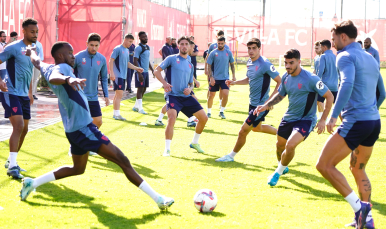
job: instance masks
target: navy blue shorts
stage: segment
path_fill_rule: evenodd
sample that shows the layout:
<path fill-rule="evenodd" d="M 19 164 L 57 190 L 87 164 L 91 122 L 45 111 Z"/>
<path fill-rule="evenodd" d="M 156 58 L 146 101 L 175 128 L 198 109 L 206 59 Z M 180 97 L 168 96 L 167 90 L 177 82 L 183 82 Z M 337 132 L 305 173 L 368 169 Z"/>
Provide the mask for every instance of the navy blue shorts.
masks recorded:
<path fill-rule="evenodd" d="M 125 82 L 126 80 L 122 78 L 118 78 L 118 76 L 114 81 L 114 91 L 119 90 L 123 90 L 124 92 L 125 88 Z"/>
<path fill-rule="evenodd" d="M 135 88 L 144 87 L 149 87 L 149 73 L 147 72 L 143 72 L 142 75 L 144 78 L 143 82 L 140 82 L 138 77 L 138 73 L 136 71 L 135 76 Z"/>
<path fill-rule="evenodd" d="M 100 101 L 88 101 L 91 117 L 98 117 L 102 116 L 101 109 L 99 102 Z"/>
<path fill-rule="evenodd" d="M 326 99 L 318 94 L 318 98 L 317 101 L 323 103 L 324 103 L 325 100 Z M 333 93 L 334 99 L 333 103 L 335 103 L 338 91 L 337 93 L 337 91 L 333 92 L 331 90 L 332 95 Z"/>
<path fill-rule="evenodd" d="M 253 114 L 253 113 L 256 108 L 255 106 L 249 105 L 249 115 L 247 119 L 245 121 L 249 126 L 253 125 L 253 127 L 255 127 L 259 125 L 260 123 L 261 122 L 265 120 L 265 116 L 270 112 L 267 110 L 261 113 L 257 116 Z"/>
<path fill-rule="evenodd" d="M 177 116 L 180 111 L 185 114 L 189 118 L 193 116 L 193 114 L 203 109 L 199 102 L 194 98 L 192 96 L 186 97 L 182 97 L 169 95 L 165 97 L 165 98 L 167 106 L 167 110 L 171 109 L 175 109 L 177 112 Z"/>
<path fill-rule="evenodd" d="M 277 135 L 286 139 L 287 140 L 291 135 L 293 131 L 296 131 L 300 133 L 304 138 L 304 140 L 305 140 L 313 129 L 312 122 L 311 120 L 301 120 L 293 122 L 289 122 L 282 120 L 279 126 L 277 133 Z"/>
<path fill-rule="evenodd" d="M 4 93 L 0 92 L 0 100 L 2 101 L 2 105 L 5 111 L 5 115 L 4 116 L 5 118 L 9 118 L 11 116 L 18 115 L 22 115 L 23 119 L 27 120 L 31 119 L 30 106 L 30 100 L 28 96 L 18 96 L 7 93 Z"/>
<path fill-rule="evenodd" d="M 229 91 L 229 87 L 226 85 L 225 81 L 227 80 L 215 80 L 215 84 L 216 85 L 212 86 L 209 81 L 209 91 L 211 92 L 215 92 L 219 91 L 220 86 L 222 90 L 223 89 L 228 89 Z"/>
<path fill-rule="evenodd" d="M 102 144 L 108 145 L 111 141 L 104 135 L 103 135 L 93 123 L 91 123 L 86 126 L 76 131 L 70 133 L 66 133 L 67 138 L 71 145 L 71 153 L 75 155 L 83 155 L 87 153 L 89 151 L 98 152 L 99 149 Z"/>
<path fill-rule="evenodd" d="M 346 143 L 352 151 L 360 145 L 368 147 L 372 147 L 375 143 L 379 136 L 381 128 L 381 124 L 380 120 L 369 120 L 367 121 L 356 121 L 352 122 L 344 121 L 341 126 L 337 130 L 338 134 L 343 137 Z"/>

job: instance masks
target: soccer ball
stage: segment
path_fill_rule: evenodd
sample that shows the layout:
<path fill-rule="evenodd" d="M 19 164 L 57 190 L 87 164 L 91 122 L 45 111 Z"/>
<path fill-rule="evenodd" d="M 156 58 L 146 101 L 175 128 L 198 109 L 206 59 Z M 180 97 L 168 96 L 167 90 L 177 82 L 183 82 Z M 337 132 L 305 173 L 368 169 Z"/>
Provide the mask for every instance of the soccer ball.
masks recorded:
<path fill-rule="evenodd" d="M 201 212 L 212 212 L 215 208 L 217 205 L 217 198 L 216 194 L 212 191 L 208 189 L 200 189 L 195 195 L 193 200 L 194 202 L 194 204 L 197 210 Z"/>

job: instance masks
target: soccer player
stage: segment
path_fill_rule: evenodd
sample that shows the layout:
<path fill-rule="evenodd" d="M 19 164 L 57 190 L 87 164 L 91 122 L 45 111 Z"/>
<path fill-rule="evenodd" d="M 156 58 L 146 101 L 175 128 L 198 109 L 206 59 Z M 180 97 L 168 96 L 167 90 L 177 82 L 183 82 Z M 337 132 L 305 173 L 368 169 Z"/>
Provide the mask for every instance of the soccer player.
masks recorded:
<path fill-rule="evenodd" d="M 208 54 L 209 48 L 212 43 L 210 42 L 208 42 L 208 49 L 204 51 L 203 56 L 203 57 L 205 61 Z M 209 79 L 208 80 L 209 82 Z"/>
<path fill-rule="evenodd" d="M 37 40 L 38 32 L 38 23 L 35 19 L 27 18 L 23 20 L 22 27 L 24 36 L 23 40 L 14 41 L 12 44 L 7 45 L 2 53 L 0 53 L 0 64 L 7 61 L 8 80 L 5 82 L 0 78 L 0 99 L 5 111 L 5 118 L 9 118 L 13 128 L 13 131 L 10 137 L 9 144 L 10 153 L 5 165 L 7 169 L 7 175 L 11 176 L 15 179 L 22 179 L 23 177 L 20 173 L 20 171 L 26 171 L 20 168 L 17 163 L 17 156 L 23 144 L 24 139 L 28 131 L 28 125 L 31 118 L 30 107 L 33 103 L 32 88 L 31 80 L 32 82 L 33 66 L 30 59 L 31 58 L 24 56 L 27 46 L 34 44 Z"/>
<path fill-rule="evenodd" d="M 194 67 L 194 78 L 197 79 L 196 69 L 197 67 L 197 62 L 196 58 L 198 54 L 199 50 L 198 52 L 198 47 L 194 42 L 194 36 L 190 36 L 190 40 L 192 41 L 194 46 L 193 50 L 190 55 L 191 57 L 191 61 Z"/>
<path fill-rule="evenodd" d="M 173 50 L 171 44 L 172 41 L 170 36 L 169 36 L 167 37 L 166 38 L 166 42 L 161 48 L 159 51 L 159 53 L 162 57 L 162 61 L 163 60 L 168 56 L 173 54 Z"/>
<path fill-rule="evenodd" d="M 89 109 L 91 116 L 93 120 L 93 123 L 99 130 L 102 124 L 102 117 L 101 108 L 98 99 L 98 81 L 100 77 L 102 87 L 106 106 L 108 106 L 110 103 L 108 92 L 108 82 L 107 67 L 106 58 L 101 54 L 97 52 L 100 47 L 101 38 L 99 34 L 95 33 L 91 33 L 88 37 L 87 42 L 87 49 L 78 53 L 75 55 L 74 74 L 77 78 L 86 79 L 88 84 L 84 88 L 84 92 L 86 96 L 88 101 Z M 90 151 L 90 155 L 95 155 L 95 152 Z"/>
<path fill-rule="evenodd" d="M 55 61 L 55 65 L 42 63 L 33 51 L 26 55 L 30 55 L 35 67 L 39 68 L 46 79 L 50 87 L 58 97 L 59 106 L 67 138 L 71 145 L 72 152 L 73 166 L 64 166 L 33 179 L 29 178 L 24 178 L 20 194 L 21 200 L 25 201 L 32 190 L 46 183 L 64 178 L 83 174 L 86 168 L 88 157 L 87 151 L 96 151 L 104 158 L 115 163 L 120 166 L 129 181 L 138 187 L 152 198 L 156 203 L 160 209 L 166 209 L 174 203 L 174 199 L 160 195 L 149 186 L 138 174 L 131 165 L 128 159 L 119 148 L 114 145 L 106 136 L 101 133 L 93 123 L 89 110 L 87 97 L 81 88 L 85 86 L 86 79 L 75 78 L 72 69 L 75 59 L 72 46 L 66 42 L 56 42 L 51 49 L 51 54 Z"/>
<path fill-rule="evenodd" d="M 125 89 L 125 80 L 127 77 L 127 69 L 129 68 L 142 73 L 143 69 L 133 65 L 130 61 L 128 49 L 132 44 L 134 40 L 132 35 L 130 33 L 125 35 L 125 38 L 122 44 L 115 47 L 111 55 L 109 63 L 110 71 L 110 79 L 114 81 L 114 87 L 115 95 L 113 101 L 113 106 L 114 111 L 113 118 L 117 120 L 127 120 L 120 115 L 120 102 L 123 96 L 123 92 Z"/>
<path fill-rule="evenodd" d="M 380 59 L 378 50 L 377 50 L 371 46 L 372 43 L 371 38 L 366 38 L 364 41 L 364 47 L 365 51 L 371 54 L 376 60 L 378 64 L 379 66 L 380 64 Z"/>
<path fill-rule="evenodd" d="M 209 90 L 210 92 L 208 100 L 208 110 L 207 114 L 210 119 L 211 115 L 211 109 L 213 104 L 213 100 L 215 96 L 217 91 L 221 88 L 222 98 L 219 116 L 223 119 L 225 119 L 224 111 L 228 100 L 229 91 L 229 87 L 226 85 L 225 81 L 229 79 L 229 63 L 232 71 L 232 80 L 236 81 L 235 71 L 234 64 L 234 59 L 231 51 L 225 48 L 225 37 L 221 36 L 217 40 L 218 48 L 212 51 L 207 58 L 207 62 L 208 66 L 211 71 L 209 71 L 210 83 Z"/>
<path fill-rule="evenodd" d="M 132 88 L 131 90 L 131 85 L 134 72 L 134 70 L 129 68 L 127 71 L 127 86 L 126 91 L 129 93 L 133 93 Z M 130 58 L 130 62 L 133 66 L 134 64 L 134 55 L 135 45 L 132 43 L 130 47 L 128 49 Z M 130 34 L 130 39 L 134 40 L 134 36 Z"/>
<path fill-rule="evenodd" d="M 0 31 L 0 44 L 4 49 L 5 44 L 6 46 L 6 40 L 7 36 L 5 32 L 6 31 Z"/>
<path fill-rule="evenodd" d="M 140 41 L 139 45 L 135 48 L 134 55 L 134 65 L 143 68 L 143 73 L 137 71 L 135 74 L 135 86 L 137 89 L 137 94 L 135 106 L 133 107 L 133 111 L 138 112 L 142 114 L 147 114 L 143 109 L 142 103 L 143 101 L 143 97 L 146 91 L 147 87 L 149 87 L 149 75 L 148 71 L 151 70 L 154 76 L 154 70 L 150 63 L 150 48 L 147 44 L 148 40 L 147 34 L 143 31 L 138 33 Z"/>
<path fill-rule="evenodd" d="M 165 98 L 167 106 L 168 123 L 165 132 L 165 148 L 163 156 L 170 156 L 170 147 L 173 135 L 173 131 L 177 116 L 180 111 L 188 117 L 195 116 L 198 120 L 196 127 L 194 136 L 192 141 L 190 147 L 195 149 L 199 153 L 204 153 L 199 144 L 198 141 L 208 119 L 202 107 L 198 101 L 191 96 L 191 92 L 193 88 L 193 67 L 191 62 L 187 59 L 190 44 L 189 37 L 183 36 L 178 39 L 179 50 L 180 50 L 179 54 L 169 56 L 156 68 L 155 75 L 158 80 L 163 84 L 166 93 Z M 168 69 L 167 74 L 167 82 L 162 78 L 161 71 L 167 68 Z"/>
<path fill-rule="evenodd" d="M 210 88 L 210 81 L 209 72 L 211 71 L 209 67 L 208 69 L 207 59 L 205 59 L 205 66 L 204 71 L 207 76 L 208 76 L 208 82 Z M 207 57 L 208 57 L 211 52 L 218 47 L 217 42 L 213 43 L 209 46 Z M 224 31 L 222 30 L 220 30 L 217 32 L 216 39 L 220 37 L 220 36 L 224 36 Z M 221 110 L 222 98 L 223 100 L 221 91 L 222 90 L 220 87 L 219 100 L 220 108 Z M 229 46 L 226 43 L 225 45 L 225 49 L 230 50 Z M 208 87 L 208 93 L 207 97 L 209 98 L 210 94 L 210 91 Z"/>
<path fill-rule="evenodd" d="M 179 52 L 178 46 L 177 46 L 176 42 L 176 38 L 173 37 L 172 40 L 172 44 L 173 54 L 178 54 Z"/>
<path fill-rule="evenodd" d="M 317 54 L 314 59 L 314 69 L 313 73 L 316 75 L 318 74 L 320 62 L 320 56 L 322 55 L 321 44 L 320 46 L 320 41 L 316 41 L 314 44 L 314 49 L 316 54 Z M 318 100 L 317 104 L 318 108 L 318 119 L 320 118 L 323 113 L 324 107 L 323 109 L 323 104 L 321 104 Z"/>
<path fill-rule="evenodd" d="M 320 41 L 320 43 L 321 49 L 323 54 L 320 56 L 318 69 L 317 74 L 325 85 L 329 88 L 334 97 L 334 104 L 338 90 L 338 73 L 336 67 L 336 57 L 334 53 L 332 52 L 331 47 L 331 43 L 330 41 L 325 39 L 325 40 Z M 318 96 L 318 119 L 320 119 L 323 113 L 324 109 L 324 106 L 323 108 L 325 98 L 319 95 Z M 320 108 L 319 106 L 320 103 Z"/>
<path fill-rule="evenodd" d="M 326 143 L 322 151 L 316 166 L 317 169 L 345 199 L 351 206 L 355 214 L 356 228 L 374 228 L 374 221 L 367 216 L 371 214 L 371 183 L 365 171 L 365 168 L 371 156 L 374 145 L 379 136 L 381 127 L 380 116 L 377 106 L 379 107 L 383 101 L 376 101 L 375 91 L 378 83 L 384 84 L 380 79 L 379 65 L 375 59 L 362 51 L 359 43 L 355 42 L 358 33 L 357 29 L 351 20 L 347 20 L 337 24 L 331 30 L 333 43 L 338 52 L 336 65 L 341 79 L 340 86 L 335 105 L 330 119 L 327 125 L 328 132 L 332 134 Z M 337 170 L 336 166 L 351 154 L 350 168 L 356 182 L 360 198 L 353 191 L 342 173 Z M 342 125 L 333 133 L 333 129 L 340 113 L 343 118 Z M 384 90 L 380 93 L 385 94 Z"/>
<path fill-rule="evenodd" d="M 249 98 L 250 102 L 249 107 L 249 115 L 240 129 L 236 144 L 232 152 L 216 160 L 219 162 L 229 162 L 234 161 L 234 158 L 244 145 L 247 137 L 251 130 L 255 132 L 261 132 L 276 135 L 277 129 L 269 125 L 263 125 L 262 123 L 269 111 L 262 112 L 257 116 L 253 114 L 253 113 L 257 106 L 262 105 L 269 99 L 270 83 L 272 78 L 276 83 L 275 89 L 271 95 L 271 97 L 276 94 L 281 83 L 281 77 L 274 67 L 267 58 L 260 55 L 261 41 L 256 38 L 252 38 L 247 42 L 248 54 L 250 58 L 247 62 L 247 77 L 241 80 L 235 81 L 226 80 L 227 86 L 234 85 L 244 85 L 249 84 L 250 93 Z"/>
<path fill-rule="evenodd" d="M 290 49 L 284 54 L 285 61 L 286 73 L 282 76 L 282 81 L 277 93 L 263 105 L 257 106 L 254 112 L 255 116 L 269 109 L 271 109 L 288 95 L 289 105 L 278 128 L 276 149 L 278 162 L 278 166 L 274 173 L 268 179 L 269 186 L 275 186 L 279 180 L 280 176 L 288 172 L 288 166 L 295 154 L 296 147 L 307 138 L 310 133 L 314 128 L 317 121 L 316 112 L 317 93 L 326 99 L 326 106 L 322 117 L 317 124 L 318 134 L 324 133 L 325 123 L 333 103 L 333 95 L 320 79 L 319 77 L 301 68 L 300 52 L 296 49 Z"/>

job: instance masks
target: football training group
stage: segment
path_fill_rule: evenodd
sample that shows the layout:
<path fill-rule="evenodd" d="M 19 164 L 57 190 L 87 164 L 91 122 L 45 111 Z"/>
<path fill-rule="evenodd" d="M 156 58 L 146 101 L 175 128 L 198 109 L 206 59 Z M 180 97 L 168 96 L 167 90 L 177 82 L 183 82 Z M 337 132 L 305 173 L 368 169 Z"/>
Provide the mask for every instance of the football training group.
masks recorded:
<path fill-rule="evenodd" d="M 218 31 L 216 43 L 208 44 L 209 48 L 204 54 L 206 75 L 208 80 L 207 109 L 206 113 L 194 93 L 194 88 L 200 87 L 196 74 L 196 58 L 198 51 L 193 36 L 168 37 L 165 44 L 159 51 L 164 60 L 154 69 L 151 63 L 147 33 L 143 31 L 138 32 L 138 46 L 133 45 L 135 38 L 131 33 L 125 35 L 122 43 L 113 49 L 108 63 L 103 55 L 98 52 L 102 36 L 93 32 L 85 39 L 87 48 L 75 54 L 70 42 L 60 41 L 53 44 L 50 52 L 56 64 L 47 64 L 42 61 L 39 48 L 36 44 L 38 36 L 38 21 L 29 17 L 22 22 L 24 39 L 7 43 L 0 55 L 0 64 L 6 64 L 6 73 L 0 79 L 0 100 L 13 129 L 9 142 L 9 156 L 6 162 L 7 175 L 15 179 L 23 179 L 20 196 L 24 202 L 32 190 L 48 182 L 84 173 L 90 155 L 97 154 L 119 166 L 129 181 L 153 199 L 160 209 L 167 209 L 174 203 L 174 199 L 158 193 L 137 173 L 126 156 L 109 138 L 99 131 L 102 121 L 102 114 L 98 99 L 98 84 L 100 79 L 106 104 L 110 103 L 108 96 L 108 80 L 113 81 L 115 94 L 113 102 L 114 111 L 113 117 L 117 122 L 127 120 L 120 114 L 120 102 L 126 88 L 131 93 L 131 80 L 133 76 L 137 90 L 136 101 L 133 111 L 146 115 L 142 105 L 149 82 L 149 71 L 163 84 L 165 103 L 154 125 L 163 126 L 162 118 L 167 115 L 164 156 L 170 156 L 175 123 L 180 110 L 188 119 L 188 126 L 196 128 L 190 146 L 199 153 L 205 153 L 198 141 L 206 125 L 211 120 L 213 100 L 219 90 L 220 104 L 219 116 L 226 120 L 225 111 L 231 87 L 238 85 L 249 85 L 249 114 L 242 125 L 233 149 L 229 154 L 217 159 L 217 163 L 232 163 L 246 142 L 246 138 L 250 131 L 276 135 L 277 168 L 268 178 L 268 185 L 276 186 L 281 176 L 291 172 L 289 165 L 294 157 L 296 149 L 315 129 L 316 134 L 327 132 L 331 134 L 321 150 L 315 169 L 337 190 L 353 209 L 354 220 L 347 225 L 358 228 L 374 228 L 374 220 L 371 213 L 371 185 L 365 169 L 381 130 L 379 108 L 385 98 L 385 90 L 380 70 L 379 56 L 371 45 L 371 39 L 365 39 L 363 49 L 361 41 L 357 41 L 358 29 L 350 20 L 331 25 L 331 38 L 315 42 L 315 50 L 318 55 L 314 60 L 315 69 L 313 73 L 301 68 L 301 54 L 295 47 L 284 52 L 284 63 L 286 71 L 281 75 L 267 58 L 260 55 L 261 41 L 257 38 L 250 39 L 246 44 L 249 57 L 246 76 L 236 79 L 233 55 L 226 43 L 223 30 Z M 39 71 L 57 97 L 65 133 L 70 145 L 69 153 L 73 160 L 73 166 L 64 166 L 35 178 L 25 177 L 21 174 L 24 170 L 17 165 L 17 157 L 27 133 L 30 116 L 30 107 L 34 100 L 31 81 L 35 70 Z M 277 129 L 268 124 L 264 124 L 265 118 L 287 95 L 289 105 Z M 359 197 L 336 166 L 347 156 L 351 156 L 350 169 L 355 179 Z M 270 93 L 270 82 L 275 82 L 275 89 Z M 339 117 L 342 124 L 334 130 Z M 332 46 L 338 51 L 335 56 Z M 231 68 L 232 80 L 228 75 Z"/>

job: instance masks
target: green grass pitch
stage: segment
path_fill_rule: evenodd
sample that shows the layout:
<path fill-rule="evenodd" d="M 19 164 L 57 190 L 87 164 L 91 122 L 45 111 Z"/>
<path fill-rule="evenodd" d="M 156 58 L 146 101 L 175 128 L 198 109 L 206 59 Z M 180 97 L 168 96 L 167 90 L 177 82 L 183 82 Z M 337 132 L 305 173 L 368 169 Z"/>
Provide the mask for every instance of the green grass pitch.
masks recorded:
<path fill-rule="evenodd" d="M 84 175 L 51 182 L 40 187 L 28 197 L 27 202 L 21 202 L 18 196 L 21 185 L 20 181 L 9 179 L 4 168 L 0 180 L 0 228 L 287 228 L 341 228 L 353 218 L 352 208 L 325 179 L 317 172 L 315 165 L 328 134 L 311 133 L 308 139 L 297 147 L 295 158 L 289 166 L 290 172 L 281 178 L 277 186 L 272 188 L 267 185 L 267 177 L 273 172 L 277 165 L 275 149 L 276 137 L 269 135 L 251 132 L 244 147 L 232 163 L 216 163 L 214 159 L 229 153 L 233 148 L 240 128 L 247 116 L 248 106 L 248 86 L 235 86 L 231 88 L 229 101 L 225 114 L 228 119 L 222 120 L 218 116 L 218 98 L 215 99 L 212 114 L 200 139 L 200 143 L 206 154 L 199 154 L 189 147 L 195 129 L 186 127 L 187 118 L 181 113 L 176 123 L 170 158 L 161 157 L 164 149 L 164 127 L 155 127 L 154 123 L 164 103 L 162 88 L 144 96 L 144 108 L 150 115 L 142 115 L 131 111 L 136 99 L 122 101 L 121 113 L 128 121 L 117 121 L 112 118 L 112 105 L 103 109 L 103 124 L 100 130 L 128 156 L 133 166 L 144 179 L 158 192 L 174 198 L 175 203 L 168 212 L 161 212 L 150 198 L 127 180 L 118 166 L 98 156 L 90 157 L 87 169 Z M 64 165 L 72 165 L 72 160 L 67 154 L 69 147 L 61 122 L 29 133 L 26 138 L 18 159 L 19 166 L 27 170 L 25 176 L 36 177 Z M 373 215 L 376 228 L 386 228 L 386 185 L 385 181 L 386 165 L 385 154 L 386 134 L 383 129 L 366 169 L 372 184 Z M 193 195 L 201 188 L 209 188 L 218 195 L 218 206 L 212 214 L 200 214 L 193 205 Z M 288 102 L 286 98 L 267 115 L 265 123 L 277 127 L 287 107 Z M 194 91 L 206 111 L 206 76 L 199 76 L 202 87 Z M 355 189 L 355 182 L 349 170 L 349 157 L 337 167 L 343 172 L 351 186 Z M 1 167 L 8 156 L 8 141 L 0 142 L 0 161 Z M 240 79 L 245 77 L 245 66 L 239 66 L 236 77 Z M 382 125 L 386 125 L 386 102 L 381 108 Z M 140 126 L 139 122 L 146 122 L 148 126 Z M 281 74 L 286 70 L 278 69 Z M 271 83 L 271 92 L 275 86 Z"/>

